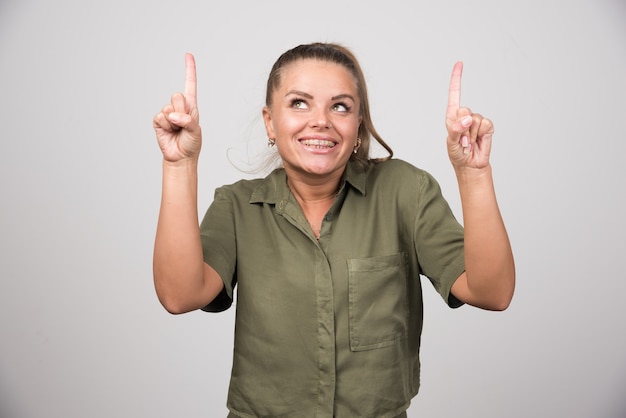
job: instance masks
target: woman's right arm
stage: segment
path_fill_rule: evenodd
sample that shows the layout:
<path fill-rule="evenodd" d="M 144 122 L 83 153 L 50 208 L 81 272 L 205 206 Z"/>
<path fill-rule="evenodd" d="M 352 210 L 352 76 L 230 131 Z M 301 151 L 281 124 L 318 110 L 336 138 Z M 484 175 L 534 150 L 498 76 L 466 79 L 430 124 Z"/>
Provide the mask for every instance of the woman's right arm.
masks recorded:
<path fill-rule="evenodd" d="M 158 298 L 168 312 L 177 314 L 191 311 L 204 307 L 216 297 L 223 288 L 223 283 L 217 272 L 204 262 L 198 221 L 197 198 L 197 165 L 202 141 L 196 97 L 196 79 L 195 60 L 191 54 L 186 54 L 186 77 L 184 94 L 176 93 L 172 96 L 171 103 L 165 106 L 152 120 L 159 146 L 163 154 L 162 196 L 155 243 L 153 263 L 154 283 Z"/>

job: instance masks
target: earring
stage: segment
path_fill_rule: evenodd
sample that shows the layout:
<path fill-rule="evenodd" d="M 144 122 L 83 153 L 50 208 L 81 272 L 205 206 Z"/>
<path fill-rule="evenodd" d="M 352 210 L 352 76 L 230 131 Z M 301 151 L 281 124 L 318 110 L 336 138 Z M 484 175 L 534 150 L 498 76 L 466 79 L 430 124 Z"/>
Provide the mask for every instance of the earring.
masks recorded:
<path fill-rule="evenodd" d="M 274 146 L 276 142 L 277 141 L 273 138 L 268 138 L 267 146 L 270 148 Z"/>
<path fill-rule="evenodd" d="M 357 137 L 356 142 L 353 153 L 356 154 L 357 154 L 359 147 L 360 149 L 361 143 L 361 139 Z"/>

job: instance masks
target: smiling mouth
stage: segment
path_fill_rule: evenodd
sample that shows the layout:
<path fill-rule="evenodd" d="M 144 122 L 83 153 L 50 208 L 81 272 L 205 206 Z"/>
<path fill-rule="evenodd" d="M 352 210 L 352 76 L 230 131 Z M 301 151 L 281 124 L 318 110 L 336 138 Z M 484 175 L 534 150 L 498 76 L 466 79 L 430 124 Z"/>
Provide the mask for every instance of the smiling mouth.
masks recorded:
<path fill-rule="evenodd" d="M 329 140 L 315 139 L 305 139 L 298 141 L 302 144 L 307 147 L 318 149 L 327 149 L 334 148 L 337 144 L 334 142 Z"/>

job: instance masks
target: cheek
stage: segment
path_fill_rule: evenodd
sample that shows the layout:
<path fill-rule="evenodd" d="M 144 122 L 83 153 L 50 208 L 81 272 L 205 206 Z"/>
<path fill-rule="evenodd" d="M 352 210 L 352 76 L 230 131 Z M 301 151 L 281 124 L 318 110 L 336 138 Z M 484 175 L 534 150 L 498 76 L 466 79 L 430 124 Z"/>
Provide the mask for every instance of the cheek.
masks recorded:
<path fill-rule="evenodd" d="M 338 128 L 341 127 L 343 135 L 346 139 L 356 138 L 358 136 L 359 124 L 358 119 L 353 119 L 349 120 L 342 121 L 339 125 L 334 125 Z"/>
<path fill-rule="evenodd" d="M 289 135 L 299 131 L 306 127 L 306 122 L 305 118 L 294 116 L 281 115 L 275 119 L 273 127 L 277 135 Z"/>

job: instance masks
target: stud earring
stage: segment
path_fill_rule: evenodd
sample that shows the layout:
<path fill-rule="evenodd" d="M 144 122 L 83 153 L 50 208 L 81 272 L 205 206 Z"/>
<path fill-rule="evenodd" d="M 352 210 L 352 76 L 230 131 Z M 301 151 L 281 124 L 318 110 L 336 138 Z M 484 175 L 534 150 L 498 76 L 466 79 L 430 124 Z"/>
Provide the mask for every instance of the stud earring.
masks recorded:
<path fill-rule="evenodd" d="M 268 138 L 267 146 L 270 148 L 274 146 L 276 142 L 277 141 L 273 138 Z"/>
<path fill-rule="evenodd" d="M 359 147 L 360 149 L 361 143 L 361 139 L 357 137 L 355 146 L 353 152 L 355 154 L 357 154 Z"/>

